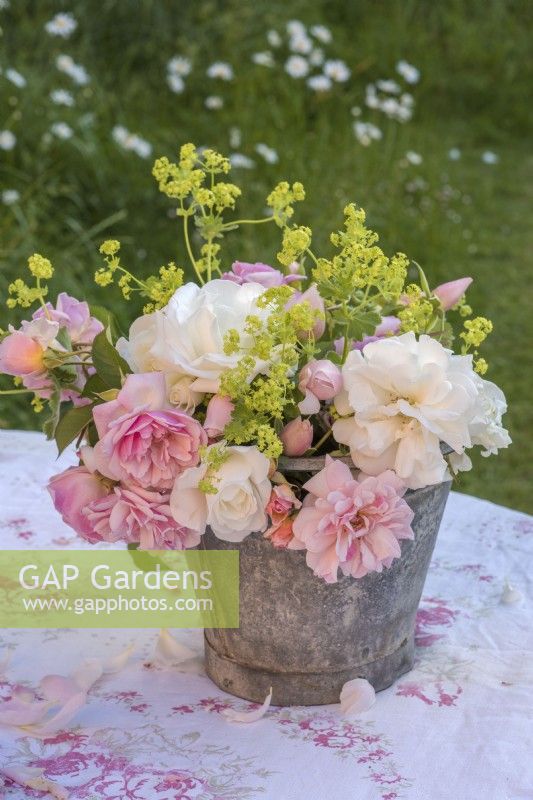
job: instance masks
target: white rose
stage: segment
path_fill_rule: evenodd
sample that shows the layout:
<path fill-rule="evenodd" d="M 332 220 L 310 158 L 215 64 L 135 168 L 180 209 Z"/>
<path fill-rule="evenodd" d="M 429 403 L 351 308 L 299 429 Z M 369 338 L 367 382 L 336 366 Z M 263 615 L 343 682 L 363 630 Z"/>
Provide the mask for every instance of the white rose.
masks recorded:
<path fill-rule="evenodd" d="M 463 454 L 465 448 L 471 446 L 470 425 L 474 415 L 479 391 L 471 357 L 454 355 L 431 337 L 422 334 L 418 340 L 412 332 L 398 336 L 388 337 L 366 345 L 362 352 L 355 350 L 350 353 L 343 368 L 344 391 L 334 401 L 339 414 L 355 414 L 337 421 L 332 425 L 335 441 L 349 445 L 353 462 L 366 473 L 374 475 L 392 468 L 409 488 L 416 489 L 445 480 L 447 467 L 446 462 L 440 451 L 440 441 L 446 442 L 457 454 Z"/>
<path fill-rule="evenodd" d="M 129 330 L 129 340 L 122 337 L 117 340 L 116 344 L 116 348 L 119 353 L 126 361 L 134 372 L 138 373 L 158 370 L 158 367 L 152 354 L 151 349 L 155 342 L 157 326 L 156 323 L 156 316 L 157 312 L 141 316 L 132 323 Z"/>
<path fill-rule="evenodd" d="M 495 384 L 476 375 L 476 380 L 478 388 L 478 398 L 474 414 L 469 426 L 472 445 L 478 445 L 484 448 L 481 455 L 486 457 L 493 454 L 497 454 L 499 449 L 507 448 L 512 441 L 507 431 L 502 425 L 502 418 L 507 409 L 507 403 L 503 391 Z"/>
<path fill-rule="evenodd" d="M 167 375 L 167 392 L 170 403 L 179 407 L 189 413 L 193 413 L 197 405 L 201 403 L 204 397 L 204 393 L 193 391 L 191 387 L 195 379 L 187 376 L 183 376 L 175 378 L 173 375 Z"/>
<path fill-rule="evenodd" d="M 177 478 L 170 499 L 171 512 L 178 523 L 202 535 L 208 525 L 217 537 L 225 541 L 240 542 L 251 533 L 265 530 L 267 525 L 267 517 L 265 509 L 271 494 L 271 484 L 268 478 L 270 462 L 256 447 L 240 446 L 233 446 L 226 449 L 228 457 L 217 471 L 214 481 L 217 489 L 216 494 L 205 493 L 197 487 L 206 474 L 206 464 L 188 469 Z"/>
<path fill-rule="evenodd" d="M 130 329 L 129 342 L 121 339 L 117 345 L 119 351 L 135 371 L 158 370 L 177 376 L 192 376 L 191 391 L 217 393 L 221 375 L 236 365 L 243 352 L 228 356 L 224 352 L 224 335 L 229 329 L 236 328 L 241 335 L 241 346 L 244 351 L 252 345 L 252 339 L 243 333 L 246 316 L 253 314 L 264 319 L 268 314 L 267 310 L 257 308 L 256 300 L 265 292 L 264 286 L 254 283 L 248 283 L 241 286 L 228 280 L 213 280 L 200 287 L 193 283 L 188 283 L 177 290 L 166 307 L 134 322 Z M 257 373 L 266 365 L 257 363 Z"/>

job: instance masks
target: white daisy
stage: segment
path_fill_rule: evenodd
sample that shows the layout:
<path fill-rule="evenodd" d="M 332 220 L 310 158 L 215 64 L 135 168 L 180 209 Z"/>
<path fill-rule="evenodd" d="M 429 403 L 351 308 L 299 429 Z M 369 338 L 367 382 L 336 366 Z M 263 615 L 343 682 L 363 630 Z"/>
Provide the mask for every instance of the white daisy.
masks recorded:
<path fill-rule="evenodd" d="M 45 25 L 45 29 L 49 34 L 67 38 L 74 32 L 77 27 L 77 22 L 73 15 L 69 12 L 67 13 L 58 13 L 49 21 Z"/>
<path fill-rule="evenodd" d="M 50 97 L 51 101 L 57 105 L 62 105 L 71 107 L 75 104 L 74 98 L 71 93 L 66 90 L 61 89 L 57 89 L 50 92 Z"/>
<path fill-rule="evenodd" d="M 240 147 L 242 140 L 242 135 L 241 130 L 237 127 L 231 127 L 229 133 L 229 141 L 231 149 L 236 149 Z"/>
<path fill-rule="evenodd" d="M 130 132 L 123 126 L 114 126 L 112 133 L 113 139 L 125 150 L 135 152 L 139 157 L 148 158 L 152 152 L 152 148 L 151 144 L 138 135 Z"/>
<path fill-rule="evenodd" d="M 255 151 L 264 158 L 265 161 L 270 164 L 275 164 L 279 162 L 279 157 L 277 151 L 263 143 L 258 143 L 255 147 Z"/>
<path fill-rule="evenodd" d="M 309 54 L 313 49 L 313 44 L 312 40 L 308 37 L 306 33 L 304 33 L 291 36 L 289 43 L 289 48 L 292 52 L 305 55 Z"/>
<path fill-rule="evenodd" d="M 1 195 L 2 203 L 5 205 L 12 205 L 16 203 L 20 200 L 20 195 L 18 191 L 14 189 L 7 189 L 2 191 Z"/>
<path fill-rule="evenodd" d="M 351 73 L 344 61 L 340 60 L 327 60 L 324 65 L 324 74 L 328 77 L 337 82 L 344 82 L 348 80 Z"/>
<path fill-rule="evenodd" d="M 252 62 L 258 65 L 268 67 L 273 67 L 275 62 L 271 52 L 267 51 L 253 53 L 251 57 Z"/>
<path fill-rule="evenodd" d="M 232 80 L 234 76 L 234 72 L 232 66 L 225 62 L 215 62 L 209 66 L 207 70 L 207 76 L 214 79 L 218 79 L 228 81 Z"/>
<path fill-rule="evenodd" d="M 483 162 L 488 165 L 493 165 L 499 163 L 499 156 L 495 153 L 491 151 L 486 151 L 482 154 L 481 158 Z"/>
<path fill-rule="evenodd" d="M 59 139 L 66 140 L 72 137 L 73 131 L 71 127 L 67 123 L 63 122 L 56 122 L 51 125 L 50 132 Z"/>
<path fill-rule="evenodd" d="M 218 110 L 222 108 L 224 104 L 223 98 L 219 96 L 215 95 L 211 95 L 206 98 L 204 102 L 205 107 L 210 110 Z"/>
<path fill-rule="evenodd" d="M 356 137 L 362 146 L 369 146 L 374 141 L 380 140 L 382 137 L 382 131 L 376 126 L 371 123 L 368 123 L 357 121 L 353 125 L 353 129 Z"/>
<path fill-rule="evenodd" d="M 306 59 L 299 55 L 292 55 L 287 60 L 285 64 L 285 71 L 293 78 L 301 78 L 306 77 L 309 71 L 309 65 Z"/>
<path fill-rule="evenodd" d="M 330 90 L 332 86 L 332 82 L 330 78 L 325 75 L 314 75 L 307 80 L 307 85 L 312 89 L 317 92 L 326 92 Z"/>
<path fill-rule="evenodd" d="M 62 54 L 56 58 L 56 66 L 58 70 L 68 75 L 77 85 L 87 85 L 90 81 L 89 75 L 83 66 L 76 64 L 73 60 L 70 55 Z"/>
<path fill-rule="evenodd" d="M 233 153 L 229 156 L 232 167 L 237 168 L 251 169 L 255 167 L 255 162 L 250 158 L 240 153 Z"/>
<path fill-rule="evenodd" d="M 397 72 L 403 77 L 406 82 L 410 84 L 414 84 L 418 82 L 420 78 L 420 71 L 414 66 L 410 64 L 405 60 L 401 60 L 397 62 L 396 67 Z"/>
<path fill-rule="evenodd" d="M 286 27 L 287 33 L 291 36 L 306 35 L 306 27 L 301 21 L 297 20 L 292 20 L 286 23 Z"/>
<path fill-rule="evenodd" d="M 329 44 L 332 40 L 332 35 L 330 30 L 326 26 L 317 24 L 310 27 L 310 31 L 313 36 L 324 44 Z"/>
<path fill-rule="evenodd" d="M 169 73 L 167 76 L 167 83 L 172 92 L 179 94 L 185 90 L 185 83 L 183 79 L 179 74 Z"/>
<path fill-rule="evenodd" d="M 12 150 L 15 146 L 17 140 L 15 135 L 11 131 L 7 130 L 0 130 L 0 149 L 3 150 L 8 151 Z"/>
<path fill-rule="evenodd" d="M 8 68 L 5 72 L 5 77 L 18 88 L 23 88 L 27 85 L 27 81 L 23 75 L 22 75 L 16 70 L 12 68 Z"/>
<path fill-rule="evenodd" d="M 267 40 L 270 45 L 271 46 L 276 48 L 281 46 L 282 42 L 282 39 L 280 35 L 277 31 L 272 29 L 267 32 Z"/>
<path fill-rule="evenodd" d="M 385 80 L 378 80 L 376 83 L 377 88 L 384 92 L 396 94 L 400 94 L 401 90 L 400 85 L 396 81 L 389 79 Z"/>
<path fill-rule="evenodd" d="M 324 52 L 320 48 L 316 48 L 309 54 L 309 63 L 314 66 L 321 66 L 324 62 Z"/>
<path fill-rule="evenodd" d="M 405 155 L 406 160 L 409 164 L 419 166 L 423 161 L 423 157 L 418 153 L 414 151 L 407 151 Z"/>
<path fill-rule="evenodd" d="M 191 59 L 181 56 L 175 56 L 168 61 L 167 66 L 167 73 L 181 77 L 185 77 L 190 74 L 192 67 Z"/>

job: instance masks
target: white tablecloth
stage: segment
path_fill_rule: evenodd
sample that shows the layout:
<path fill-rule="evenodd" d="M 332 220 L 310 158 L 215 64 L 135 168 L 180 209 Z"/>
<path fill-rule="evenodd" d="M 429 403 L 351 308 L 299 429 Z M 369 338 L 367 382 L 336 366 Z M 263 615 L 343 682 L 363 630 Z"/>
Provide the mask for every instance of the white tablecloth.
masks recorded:
<path fill-rule="evenodd" d="M 155 667 L 151 661 L 158 631 L 82 630 L 1 631 L 0 646 L 14 647 L 12 664 L 0 686 L 0 697 L 8 698 L 14 683 L 34 685 L 47 673 L 67 674 L 87 656 L 115 655 L 133 641 L 138 647 L 128 666 L 118 674 L 105 677 L 91 691 L 89 701 L 66 730 L 43 741 L 0 728 L 0 766 L 34 766 L 68 793 L 73 800 L 249 800 L 256 798 L 283 800 L 522 800 L 533 798 L 532 647 L 530 592 L 533 518 L 468 496 L 451 493 L 418 616 L 416 667 L 389 689 L 379 694 L 375 706 L 357 719 L 342 719 L 338 706 L 270 709 L 262 720 L 247 725 L 228 722 L 220 712 L 226 708 L 245 710 L 252 706 L 217 689 L 203 673 L 200 658 L 177 668 Z M 32 433 L 0 432 L 0 535 L 3 548 L 80 548 L 83 544 L 63 525 L 42 488 L 51 474 L 73 461 L 72 453 L 55 462 L 54 445 Z M 0 796 L 12 800 L 50 797 L 45 792 L 23 789 L 0 777 Z M 173 631 L 173 635 L 202 655 L 202 636 L 200 631 Z M 513 603 L 501 602 L 507 579 L 522 595 Z"/>

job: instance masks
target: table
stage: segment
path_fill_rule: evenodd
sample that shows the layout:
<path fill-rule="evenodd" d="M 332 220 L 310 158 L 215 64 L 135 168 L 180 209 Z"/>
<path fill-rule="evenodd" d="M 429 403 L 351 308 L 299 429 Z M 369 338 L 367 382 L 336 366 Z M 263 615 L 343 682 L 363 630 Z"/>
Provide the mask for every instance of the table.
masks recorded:
<path fill-rule="evenodd" d="M 531 608 L 526 600 L 531 588 L 532 517 L 466 495 L 451 493 L 418 616 L 416 667 L 378 697 L 374 708 L 357 718 L 342 719 L 338 706 L 270 709 L 262 719 L 249 725 L 229 722 L 221 712 L 227 708 L 246 710 L 252 705 L 221 692 L 203 673 L 201 631 L 172 631 L 173 635 L 198 653 L 198 657 L 177 667 L 154 666 L 152 657 L 158 632 L 151 630 L 2 630 L 0 647 L 14 647 L 12 664 L 0 686 L 0 696 L 8 698 L 14 683 L 36 683 L 48 673 L 66 674 L 88 656 L 114 655 L 133 642 L 137 648 L 128 665 L 119 674 L 106 676 L 91 690 L 89 701 L 65 731 L 44 740 L 25 737 L 0 727 L 0 766 L 32 765 L 72 800 L 330 800 L 525 800 L 533 797 L 532 655 Z M 55 446 L 36 433 L 4 431 L 0 432 L 0 534 L 3 548 L 80 548 L 84 546 L 61 521 L 43 488 L 49 476 L 75 461 L 72 452 L 55 461 Z M 9 800 L 46 798 L 52 795 L 18 786 L 5 777 L 0 796 Z M 516 587 L 515 597 L 504 591 L 506 580 Z"/>

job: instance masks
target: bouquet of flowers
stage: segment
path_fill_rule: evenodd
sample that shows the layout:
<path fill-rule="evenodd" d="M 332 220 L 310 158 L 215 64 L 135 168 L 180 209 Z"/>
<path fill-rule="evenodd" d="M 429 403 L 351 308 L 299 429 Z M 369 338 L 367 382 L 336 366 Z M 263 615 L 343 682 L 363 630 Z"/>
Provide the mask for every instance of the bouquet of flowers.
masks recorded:
<path fill-rule="evenodd" d="M 48 489 L 63 520 L 88 542 L 123 540 L 140 548 L 179 549 L 197 546 L 208 525 L 218 538 L 237 543 L 259 531 L 277 548 L 305 549 L 308 566 L 330 583 L 341 573 L 357 578 L 388 567 L 401 553 L 399 540 L 412 537 L 412 514 L 403 493 L 440 482 L 472 466 L 467 451 L 479 445 L 488 456 L 511 443 L 501 421 L 507 405 L 501 389 L 483 378 L 488 366 L 478 350 L 493 327 L 488 319 L 474 315 L 464 296 L 472 279 L 461 278 L 431 289 L 422 269 L 400 252 L 389 258 L 378 245 L 378 235 L 366 226 L 364 211 L 352 203 L 345 208 L 343 227 L 330 235 L 331 251 L 316 253 L 311 228 L 293 223 L 294 206 L 305 198 L 303 184 L 280 182 L 267 197 L 268 215 L 259 219 L 238 219 L 234 213 L 241 189 L 226 180 L 230 161 L 217 152 L 185 144 L 175 164 L 164 157 L 156 160 L 152 173 L 183 226 L 184 246 L 196 279 L 185 283 L 184 270 L 171 261 L 146 280 L 133 275 L 123 263 L 118 240 L 107 240 L 99 247 L 105 261 L 94 277 L 100 287 L 115 283 L 126 301 L 136 293 L 145 298 L 144 314 L 132 322 L 127 336 L 120 335 L 112 313 L 61 292 L 54 305 L 47 301 L 47 282 L 54 274 L 50 261 L 37 253 L 29 258 L 30 283 L 18 278 L 9 288 L 8 308 L 38 306 L 29 319 L 1 334 L 0 371 L 14 377 L 15 387 L 2 393 L 30 393 L 35 411 L 47 409 L 43 429 L 61 451 L 75 441 L 80 464 L 52 477 Z M 280 236 L 277 268 L 260 262 L 224 264 L 223 237 L 247 224 L 271 225 Z M 288 458 L 325 456 L 321 469 L 312 475 L 285 470 Z"/>

